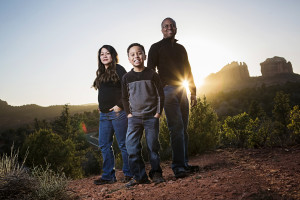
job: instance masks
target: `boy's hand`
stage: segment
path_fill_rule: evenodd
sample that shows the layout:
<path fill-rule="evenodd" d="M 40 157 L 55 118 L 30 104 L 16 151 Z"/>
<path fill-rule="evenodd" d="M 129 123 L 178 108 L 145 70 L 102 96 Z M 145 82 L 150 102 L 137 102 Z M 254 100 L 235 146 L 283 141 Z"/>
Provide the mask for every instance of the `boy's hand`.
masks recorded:
<path fill-rule="evenodd" d="M 197 105 L 197 97 L 195 95 L 191 95 L 191 107 L 193 107 Z"/>
<path fill-rule="evenodd" d="M 130 118 L 134 116 L 132 114 L 128 114 L 127 117 L 128 118 Z"/>
<path fill-rule="evenodd" d="M 116 105 L 112 108 L 110 109 L 109 110 L 109 111 L 120 112 L 122 109 Z"/>
<path fill-rule="evenodd" d="M 154 117 L 156 118 L 160 118 L 161 115 L 158 113 L 156 113 Z"/>

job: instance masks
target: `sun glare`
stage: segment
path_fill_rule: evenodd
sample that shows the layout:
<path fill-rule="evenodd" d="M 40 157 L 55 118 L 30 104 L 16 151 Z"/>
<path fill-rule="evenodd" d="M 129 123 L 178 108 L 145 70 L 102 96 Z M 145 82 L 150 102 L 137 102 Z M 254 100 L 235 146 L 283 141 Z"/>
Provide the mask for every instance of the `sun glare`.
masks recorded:
<path fill-rule="evenodd" d="M 182 83 L 182 86 L 186 88 L 186 91 L 189 91 L 189 82 L 186 80 L 185 79 Z"/>

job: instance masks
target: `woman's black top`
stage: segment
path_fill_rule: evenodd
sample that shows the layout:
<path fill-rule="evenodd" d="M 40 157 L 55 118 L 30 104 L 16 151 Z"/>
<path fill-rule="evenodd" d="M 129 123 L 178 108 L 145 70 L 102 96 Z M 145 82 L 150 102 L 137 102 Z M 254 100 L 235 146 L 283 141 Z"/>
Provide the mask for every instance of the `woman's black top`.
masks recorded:
<path fill-rule="evenodd" d="M 116 72 L 119 77 L 119 81 L 116 83 L 115 83 L 112 81 L 101 83 L 100 87 L 98 90 L 98 98 L 99 108 L 101 112 L 105 113 L 110 112 L 109 109 L 110 109 L 116 105 L 121 108 L 123 109 L 122 98 L 122 93 L 121 89 L 122 79 L 123 75 L 126 74 L 126 70 L 121 65 L 117 64 L 116 67 Z"/>

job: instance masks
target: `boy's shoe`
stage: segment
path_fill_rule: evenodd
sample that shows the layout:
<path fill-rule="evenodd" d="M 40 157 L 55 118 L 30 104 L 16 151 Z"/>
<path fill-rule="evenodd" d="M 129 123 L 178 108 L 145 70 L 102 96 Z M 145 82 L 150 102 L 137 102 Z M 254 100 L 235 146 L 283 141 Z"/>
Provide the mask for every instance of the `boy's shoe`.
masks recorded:
<path fill-rule="evenodd" d="M 186 171 L 179 171 L 175 173 L 175 178 L 183 178 L 188 176 L 188 172 Z"/>
<path fill-rule="evenodd" d="M 126 185 L 125 183 L 125 187 L 129 188 L 139 184 L 150 184 L 150 182 L 148 178 L 146 179 L 144 179 L 139 181 L 135 179 L 130 180 Z"/>
<path fill-rule="evenodd" d="M 186 167 L 185 168 L 188 174 L 189 173 L 193 173 L 201 171 L 200 170 L 199 166 L 195 165 L 189 165 Z"/>
<path fill-rule="evenodd" d="M 105 180 L 101 178 L 94 180 L 94 184 L 97 185 L 112 184 L 116 182 L 116 179 L 109 180 Z"/>
<path fill-rule="evenodd" d="M 126 183 L 133 179 L 133 177 L 129 176 L 125 176 L 123 180 L 121 181 L 124 183 Z"/>
<path fill-rule="evenodd" d="M 158 172 L 154 173 L 154 175 L 152 177 L 152 182 L 156 183 L 154 184 L 158 184 L 166 181 L 165 180 L 164 178 L 163 178 L 161 173 L 156 173 Z"/>

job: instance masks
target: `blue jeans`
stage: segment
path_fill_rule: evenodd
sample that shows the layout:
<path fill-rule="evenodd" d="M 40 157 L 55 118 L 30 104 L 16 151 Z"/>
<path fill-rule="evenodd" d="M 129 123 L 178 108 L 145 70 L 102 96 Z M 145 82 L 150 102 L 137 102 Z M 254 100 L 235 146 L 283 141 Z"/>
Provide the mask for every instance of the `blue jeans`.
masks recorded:
<path fill-rule="evenodd" d="M 158 138 L 159 130 L 159 119 L 154 117 L 155 116 L 139 117 L 134 116 L 129 118 L 128 119 L 128 129 L 126 137 L 126 144 L 129 157 L 129 163 L 131 171 L 134 176 L 134 179 L 139 181 L 147 179 L 148 177 L 145 170 L 145 165 L 141 153 L 142 148 L 141 141 L 142 136 L 145 129 L 145 135 L 150 161 L 151 166 L 151 170 L 149 173 L 150 179 L 155 172 L 162 173 L 162 170 L 160 166 L 160 158 L 159 154 L 160 146 Z"/>
<path fill-rule="evenodd" d="M 166 115 L 168 127 L 170 132 L 172 152 L 172 169 L 175 174 L 179 172 L 184 171 L 188 164 L 188 137 L 187 130 L 189 114 L 189 104 L 185 88 L 177 86 L 168 85 L 164 87 L 165 102 L 164 103 L 164 110 Z"/>
<path fill-rule="evenodd" d="M 125 176 L 131 176 L 128 160 L 128 156 L 125 143 L 126 138 L 127 126 L 128 126 L 127 121 L 127 116 L 125 111 L 116 112 L 112 111 L 108 113 L 100 113 L 99 137 L 99 146 L 101 149 L 103 160 L 103 171 L 101 179 L 105 180 L 116 180 L 114 167 L 115 163 L 114 154 L 112 146 L 114 132 L 121 152 L 123 161 L 123 166 L 122 170 L 123 170 Z"/>

